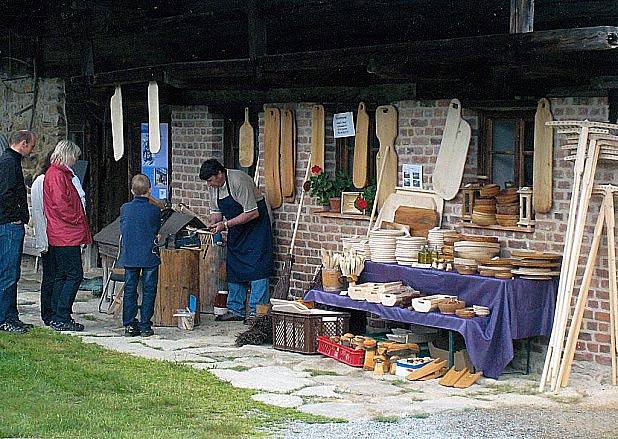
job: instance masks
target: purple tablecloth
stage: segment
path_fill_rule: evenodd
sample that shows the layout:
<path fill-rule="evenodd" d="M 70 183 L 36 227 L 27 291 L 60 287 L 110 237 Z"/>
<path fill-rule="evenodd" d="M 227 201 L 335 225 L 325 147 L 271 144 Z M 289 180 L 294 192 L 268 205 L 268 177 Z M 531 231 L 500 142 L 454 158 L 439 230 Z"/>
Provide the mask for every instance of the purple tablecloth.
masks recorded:
<path fill-rule="evenodd" d="M 541 335 L 549 336 L 551 333 L 557 287 L 556 281 L 539 281 L 520 279 L 505 280 L 424 269 L 413 268 L 396 265 L 367 262 L 360 282 L 387 282 L 400 280 L 425 294 L 445 294 L 456 295 L 470 305 L 482 305 L 491 308 L 491 316 L 482 318 L 462 319 L 455 316 L 443 315 L 438 312 L 426 313 L 418 313 L 410 310 L 353 300 L 346 296 L 311 289 L 306 295 L 304 299 L 338 307 L 362 310 L 376 314 L 384 319 L 409 323 L 413 323 L 458 331 L 464 338 L 471 361 L 478 370 L 482 370 L 486 377 L 497 378 L 514 356 L 512 340 Z"/>

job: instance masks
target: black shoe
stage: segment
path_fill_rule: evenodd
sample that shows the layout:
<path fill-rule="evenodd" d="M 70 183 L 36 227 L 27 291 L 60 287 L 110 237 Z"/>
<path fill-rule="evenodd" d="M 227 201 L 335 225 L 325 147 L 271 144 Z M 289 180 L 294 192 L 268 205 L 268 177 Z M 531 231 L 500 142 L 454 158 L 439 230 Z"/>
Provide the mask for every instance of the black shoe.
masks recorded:
<path fill-rule="evenodd" d="M 147 328 L 149 329 L 144 329 L 140 331 L 140 335 L 143 337 L 149 337 L 155 334 L 152 328 Z"/>
<path fill-rule="evenodd" d="M 134 337 L 140 335 L 140 331 L 137 326 L 130 325 L 125 327 L 124 335 L 128 337 Z"/>
<path fill-rule="evenodd" d="M 217 321 L 243 321 L 244 317 L 232 313 L 228 313 L 221 315 L 218 316 L 214 319 Z"/>
<path fill-rule="evenodd" d="M 83 331 L 85 328 L 86 327 L 82 324 L 77 322 L 71 318 L 70 321 L 73 326 L 80 329 L 75 329 L 78 331 Z"/>
<path fill-rule="evenodd" d="M 27 323 L 23 322 L 18 318 L 17 319 L 11 320 L 9 322 L 16 326 L 20 326 L 26 329 L 27 330 L 34 328 L 34 325 L 32 324 Z"/>
<path fill-rule="evenodd" d="M 243 324 L 246 325 L 251 325 L 255 322 L 256 316 L 257 315 L 251 314 L 244 319 Z"/>
<path fill-rule="evenodd" d="M 17 333 L 21 334 L 25 333 L 29 330 L 28 329 L 22 326 L 14 324 L 15 323 L 10 322 L 6 322 L 1 325 L 0 326 L 0 331 L 12 333 Z"/>
<path fill-rule="evenodd" d="M 50 322 L 50 327 L 56 331 L 63 332 L 67 331 L 80 332 L 84 329 L 83 325 L 77 324 L 75 324 L 71 322 L 68 323 L 53 321 Z"/>

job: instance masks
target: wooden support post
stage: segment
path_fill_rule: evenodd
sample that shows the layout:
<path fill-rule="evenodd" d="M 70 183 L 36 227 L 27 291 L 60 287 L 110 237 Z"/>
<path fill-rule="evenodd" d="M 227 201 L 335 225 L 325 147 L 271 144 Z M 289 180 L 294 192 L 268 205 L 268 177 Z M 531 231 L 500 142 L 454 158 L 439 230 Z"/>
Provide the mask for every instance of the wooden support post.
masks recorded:
<path fill-rule="evenodd" d="M 614 192 L 607 191 L 606 196 L 608 200 L 605 207 L 606 211 L 607 238 L 608 252 L 608 260 L 609 282 L 610 290 L 609 294 L 610 304 L 610 329 L 611 333 L 610 338 L 611 343 L 610 347 L 612 366 L 612 374 L 611 379 L 613 385 L 617 385 L 617 362 L 618 324 L 618 289 L 616 267 L 615 232 Z"/>
<path fill-rule="evenodd" d="M 534 12 L 534 0 L 511 0 L 510 5 L 510 34 L 521 33 L 533 32 Z"/>

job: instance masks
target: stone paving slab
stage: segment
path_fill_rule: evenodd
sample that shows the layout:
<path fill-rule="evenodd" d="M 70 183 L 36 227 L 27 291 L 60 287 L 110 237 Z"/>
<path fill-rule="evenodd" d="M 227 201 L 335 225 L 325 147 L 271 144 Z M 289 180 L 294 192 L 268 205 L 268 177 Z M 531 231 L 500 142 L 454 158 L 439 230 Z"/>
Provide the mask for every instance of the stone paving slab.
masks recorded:
<path fill-rule="evenodd" d="M 289 395 L 284 395 L 272 393 L 262 393 L 251 396 L 254 400 L 268 404 L 280 407 L 289 408 L 296 408 L 303 405 L 303 399 L 297 396 Z"/>

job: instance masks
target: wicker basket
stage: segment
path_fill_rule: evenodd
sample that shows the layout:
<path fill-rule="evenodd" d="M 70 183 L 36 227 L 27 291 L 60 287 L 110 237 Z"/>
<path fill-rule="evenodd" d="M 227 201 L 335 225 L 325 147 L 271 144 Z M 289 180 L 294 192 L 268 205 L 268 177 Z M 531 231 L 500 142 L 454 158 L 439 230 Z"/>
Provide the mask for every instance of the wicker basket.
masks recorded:
<path fill-rule="evenodd" d="M 350 313 L 334 312 L 327 311 L 323 313 L 309 314 L 303 314 L 280 312 L 272 312 L 273 334 L 273 346 L 275 349 L 300 353 L 311 354 L 316 354 L 318 345 L 317 340 L 317 336 L 340 336 L 348 332 Z"/>

